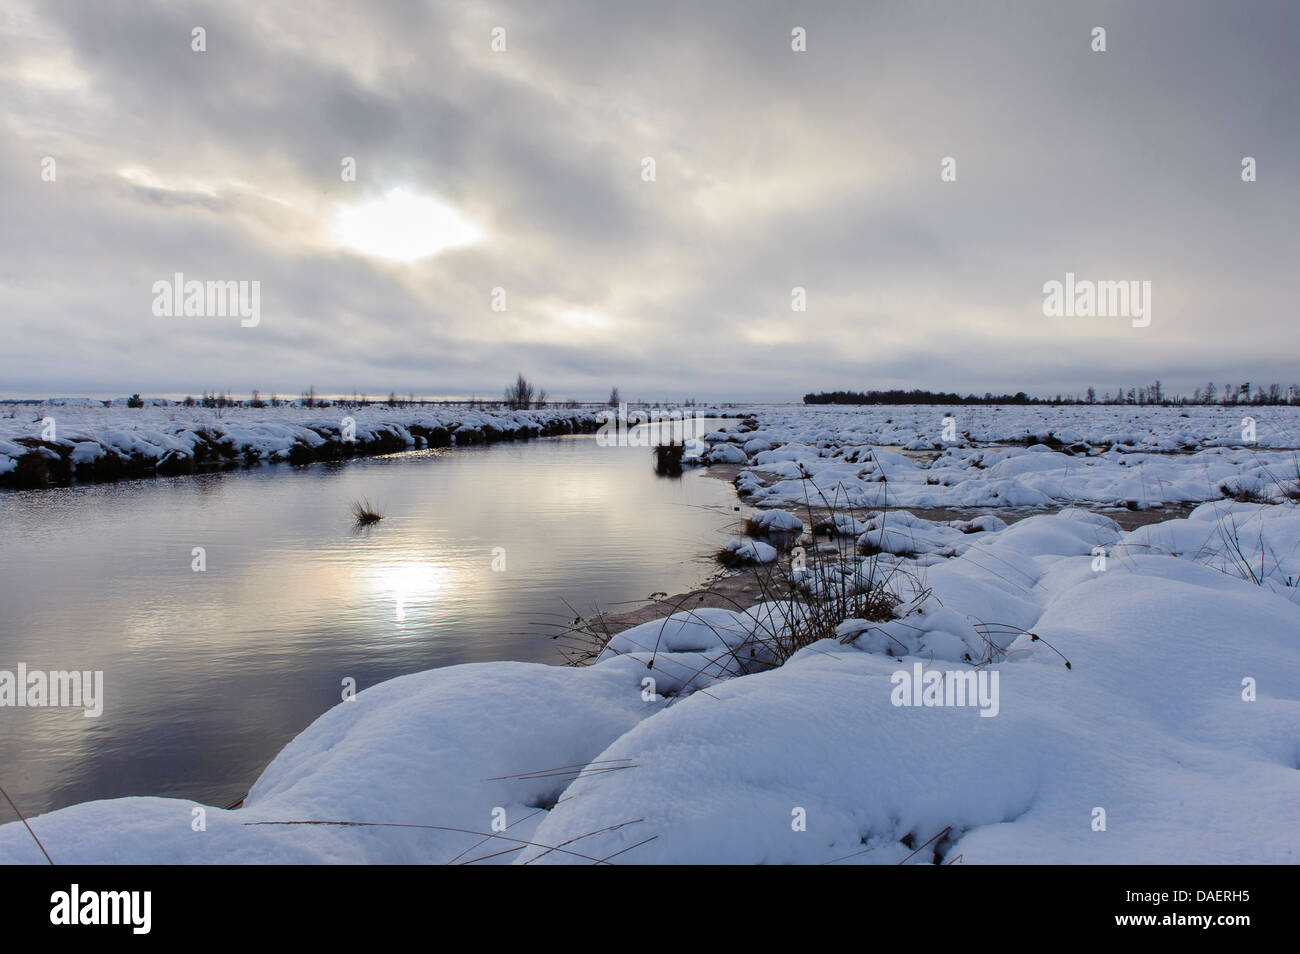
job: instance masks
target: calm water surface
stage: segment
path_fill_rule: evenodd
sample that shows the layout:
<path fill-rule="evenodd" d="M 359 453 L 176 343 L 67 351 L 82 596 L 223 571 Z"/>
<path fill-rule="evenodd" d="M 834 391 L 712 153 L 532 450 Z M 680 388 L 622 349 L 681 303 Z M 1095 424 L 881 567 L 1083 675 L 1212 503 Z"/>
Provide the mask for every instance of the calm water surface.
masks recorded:
<path fill-rule="evenodd" d="M 242 795 L 278 749 L 340 698 L 342 678 L 352 676 L 360 689 L 397 675 L 460 663 L 507 659 L 559 663 L 546 623 L 572 614 L 565 601 L 582 612 L 696 587 L 716 569 L 709 554 L 734 534 L 733 489 L 699 471 L 668 479 L 654 474 L 648 448 L 600 448 L 592 435 L 428 451 L 300 468 L 279 465 L 246 472 L 0 494 L 0 668 L 104 670 L 106 703 L 102 717 L 86 718 L 79 709 L 0 708 L 0 782 L 28 814 L 87 800 L 135 794 L 182 796 L 224 806 Z M 350 503 L 367 496 L 386 519 L 359 534 L 351 523 Z M 195 546 L 206 550 L 206 572 L 191 570 Z M 492 570 L 496 547 L 504 548 L 505 571 Z"/>

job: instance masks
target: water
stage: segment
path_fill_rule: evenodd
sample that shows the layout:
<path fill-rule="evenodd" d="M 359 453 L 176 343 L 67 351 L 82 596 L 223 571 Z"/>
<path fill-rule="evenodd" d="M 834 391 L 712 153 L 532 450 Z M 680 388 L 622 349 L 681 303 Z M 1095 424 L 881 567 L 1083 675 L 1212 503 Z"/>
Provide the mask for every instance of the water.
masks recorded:
<path fill-rule="evenodd" d="M 100 718 L 86 718 L 80 709 L 0 708 L 0 782 L 28 814 L 87 800 L 137 794 L 171 795 L 224 806 L 241 797 L 282 745 L 341 698 L 343 678 L 352 677 L 359 690 L 396 675 L 460 663 L 505 659 L 560 663 L 545 623 L 629 601 L 696 588 L 716 569 L 710 554 L 735 533 L 734 490 L 700 471 L 669 479 L 653 473 L 650 449 L 599 447 L 592 435 L 509 444 L 434 450 L 301 468 L 282 465 L 229 474 L 0 494 L 0 670 L 104 670 L 106 703 Z M 367 496 L 386 519 L 357 533 L 349 506 Z M 206 550 L 206 572 L 192 570 L 194 547 Z"/>

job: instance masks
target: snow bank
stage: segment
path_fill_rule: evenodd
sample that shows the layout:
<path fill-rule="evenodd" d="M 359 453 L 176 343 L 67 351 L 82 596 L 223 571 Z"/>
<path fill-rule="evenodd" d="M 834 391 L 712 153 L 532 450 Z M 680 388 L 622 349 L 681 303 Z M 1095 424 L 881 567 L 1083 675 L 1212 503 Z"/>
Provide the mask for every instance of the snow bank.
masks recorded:
<path fill-rule="evenodd" d="M 1212 567 L 1224 573 L 1259 585 L 1300 603 L 1300 508 L 1223 501 L 1200 505 L 1184 520 L 1173 520 L 1145 526 L 1125 535 L 1113 555 L 1122 560 L 1152 553 L 1163 553 L 1183 557 Z"/>
<path fill-rule="evenodd" d="M 944 656 L 919 637 L 905 657 L 891 641 L 816 644 L 775 671 L 729 680 L 682 701 L 622 735 L 600 758 L 635 761 L 635 772 L 576 781 L 538 829 L 536 841 L 556 845 L 578 837 L 596 853 L 644 863 L 898 863 L 945 828 L 950 833 L 911 862 L 1018 863 L 1294 863 L 1300 859 L 1300 800 L 1295 799 L 1300 705 L 1300 619 L 1293 605 L 1261 589 L 1182 559 L 1146 555 L 1094 572 L 1090 553 L 1095 539 L 1118 539 L 1117 527 L 1077 514 L 1024 520 L 972 559 L 956 558 L 928 580 L 945 607 L 922 627 L 931 635 L 972 627 L 958 599 L 974 581 L 1021 592 L 1020 612 L 994 597 L 996 611 L 1019 616 L 1042 639 L 1008 639 L 1009 659 L 1001 663 L 998 716 L 984 719 L 975 708 L 907 708 L 891 705 L 891 675 L 902 667 Z M 1000 560 L 1010 557 L 1036 581 L 1016 583 Z M 573 861 L 530 847 L 519 860 Z M 1258 680 L 1258 700 L 1242 700 L 1244 678 Z M 1105 811 L 1106 830 L 1093 830 L 1097 808 Z M 1069 669 L 1047 643 L 1069 656 Z"/>
<path fill-rule="evenodd" d="M 27 487 L 77 480 L 98 481 L 157 474 L 176 475 L 202 470 L 279 461 L 298 463 L 349 456 L 396 452 L 412 448 L 484 443 L 497 440 L 596 431 L 602 423 L 601 411 L 557 408 L 524 411 L 490 410 L 438 405 L 408 407 L 368 406 L 233 408 L 214 409 L 150 403 L 141 408 L 85 403 L 49 403 L 41 405 L 14 405 L 0 421 L 0 485 Z M 692 408 L 699 416 L 716 416 L 726 412 Z"/>
<path fill-rule="evenodd" d="M 470 664 L 423 672 L 383 682 L 332 708 L 283 750 L 255 783 L 243 807 L 233 812 L 206 806 L 206 831 L 193 831 L 195 803 L 179 799 L 130 798 L 84 803 L 34 819 L 32 826 L 57 863 L 113 864 L 146 860 L 155 863 L 412 863 L 491 854 L 529 839 L 542 816 L 571 780 L 611 741 L 658 708 L 640 700 L 639 674 L 627 663 L 579 669 L 519 663 Z M 20 824 L 0 827 L 0 862 L 44 861 Z M 264 825 L 260 822 L 298 820 L 352 821 L 441 826 L 441 830 L 412 828 Z M 482 836 L 447 829 L 491 832 L 494 809 L 503 809 L 506 828 L 484 846 Z"/>

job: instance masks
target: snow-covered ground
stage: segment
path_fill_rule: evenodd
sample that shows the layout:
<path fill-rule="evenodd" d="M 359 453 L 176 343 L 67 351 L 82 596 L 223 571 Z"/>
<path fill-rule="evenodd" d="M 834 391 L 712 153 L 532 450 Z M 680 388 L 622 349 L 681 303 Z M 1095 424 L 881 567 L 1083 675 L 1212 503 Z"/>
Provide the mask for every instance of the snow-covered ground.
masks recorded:
<path fill-rule="evenodd" d="M 1081 441 L 1096 446 L 1115 444 L 1138 450 L 1167 451 L 1242 444 L 1242 420 L 1249 417 L 1256 422 L 1255 435 L 1259 447 L 1300 447 L 1300 406 L 1232 406 L 1034 405 L 883 405 L 849 406 L 755 405 L 751 408 L 763 424 L 762 433 L 749 435 L 748 440 L 797 441 L 816 444 L 826 440 L 844 444 L 915 445 L 916 449 L 969 443 L 1035 442 L 1051 435 L 1066 445 Z M 944 438 L 945 419 L 951 416 L 954 441 Z"/>
<path fill-rule="evenodd" d="M 921 440 L 922 413 L 894 432 L 900 409 L 759 409 L 759 430 L 727 430 L 713 439 L 754 463 L 747 499 L 801 513 L 805 484 L 862 496 L 839 530 L 899 574 L 896 618 L 876 623 L 851 620 L 773 669 L 753 641 L 785 619 L 779 605 L 703 610 L 623 631 L 588 668 L 486 662 L 421 672 L 370 687 L 322 715 L 279 754 L 233 812 L 178 799 L 128 798 L 75 805 L 30 821 L 52 858 L 60 863 L 189 862 L 877 863 L 1297 863 L 1300 853 L 1300 506 L 1282 493 L 1256 488 L 1270 503 L 1225 500 L 1216 485 L 1231 478 L 1262 483 L 1291 455 L 1232 444 L 1217 408 L 1167 418 L 1202 450 L 1165 455 L 1179 439 L 1157 426 L 1099 420 L 1056 435 L 1063 443 L 1114 444 L 1131 435 L 1133 451 L 1065 454 L 1045 447 L 950 447 L 932 464 L 872 444 Z M 1075 506 L 1010 522 L 990 514 L 952 521 L 876 509 L 884 485 L 891 505 L 944 506 L 1209 500 L 1187 515 L 1125 532 L 1105 514 Z M 0 827 L 0 862 L 44 862 L 26 829 L 16 822 Z M 943 703 L 951 684 L 985 692 L 960 705 L 933 705 L 932 680 Z M 1031 408 L 992 441 L 1022 440 Z M 794 528 L 791 519 L 774 515 L 754 529 Z"/>
<path fill-rule="evenodd" d="M 1207 501 L 1245 493 L 1276 500 L 1300 486 L 1300 408 L 1129 408 L 1117 406 L 1041 407 L 892 407 L 758 408 L 759 428 L 751 431 L 735 423 L 709 436 L 711 462 L 747 465 L 737 484 L 747 502 L 759 507 L 822 505 L 857 508 L 1055 507 L 1083 504 L 1143 509 L 1165 504 Z M 1253 433 L 1241 420 L 1253 413 Z"/>

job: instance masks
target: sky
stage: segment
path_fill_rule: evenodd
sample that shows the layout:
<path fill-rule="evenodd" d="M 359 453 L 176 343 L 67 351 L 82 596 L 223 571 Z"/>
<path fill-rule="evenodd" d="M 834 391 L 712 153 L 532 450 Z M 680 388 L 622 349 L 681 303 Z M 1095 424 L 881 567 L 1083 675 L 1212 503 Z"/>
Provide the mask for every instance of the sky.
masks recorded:
<path fill-rule="evenodd" d="M 555 398 L 602 399 L 613 385 L 627 398 L 785 401 L 822 389 L 916 387 L 966 392 L 1099 393 L 1161 379 L 1167 391 L 1225 382 L 1300 382 L 1295 285 L 1300 249 L 1300 2 L 1003 3 L 999 2 L 588 2 L 502 3 L 0 0 L 0 397 L 201 394 L 204 390 L 496 396 L 520 370 Z M 1149 324 L 1123 315 L 1045 315 L 1046 282 L 1150 282 Z M 191 282 L 258 282 L 256 322 L 235 314 L 167 315 L 157 299 L 178 272 Z M 1244 158 L 1254 159 L 1255 181 L 1243 181 Z"/>

